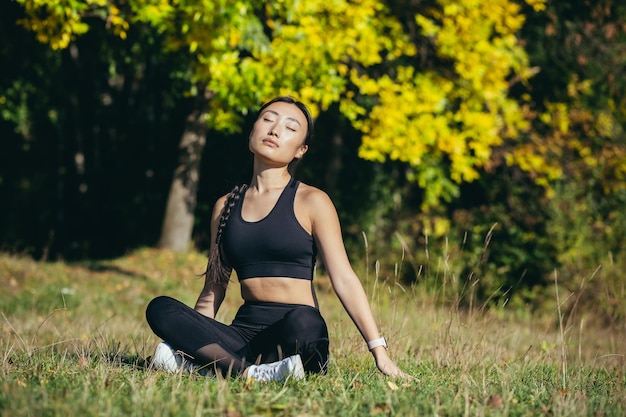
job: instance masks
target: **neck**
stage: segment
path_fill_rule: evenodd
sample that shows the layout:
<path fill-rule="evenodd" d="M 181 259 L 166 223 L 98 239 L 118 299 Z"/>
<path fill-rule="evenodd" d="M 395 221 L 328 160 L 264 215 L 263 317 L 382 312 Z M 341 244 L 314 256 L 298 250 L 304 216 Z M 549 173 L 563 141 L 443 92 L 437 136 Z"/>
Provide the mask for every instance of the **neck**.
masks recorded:
<path fill-rule="evenodd" d="M 286 168 L 268 168 L 270 169 L 255 170 L 250 183 L 250 188 L 254 188 L 261 192 L 268 191 L 279 188 L 282 189 L 287 185 L 291 178 L 291 176 Z"/>

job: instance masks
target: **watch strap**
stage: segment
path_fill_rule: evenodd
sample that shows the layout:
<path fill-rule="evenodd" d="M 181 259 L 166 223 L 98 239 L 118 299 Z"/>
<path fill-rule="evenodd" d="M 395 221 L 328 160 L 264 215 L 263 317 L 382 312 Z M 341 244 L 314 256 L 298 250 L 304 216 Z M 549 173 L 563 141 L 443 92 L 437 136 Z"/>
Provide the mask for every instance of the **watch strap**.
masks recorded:
<path fill-rule="evenodd" d="M 388 347 L 385 337 L 381 337 L 367 342 L 367 346 L 370 351 L 377 347 L 381 346 L 385 347 L 386 350 Z"/>

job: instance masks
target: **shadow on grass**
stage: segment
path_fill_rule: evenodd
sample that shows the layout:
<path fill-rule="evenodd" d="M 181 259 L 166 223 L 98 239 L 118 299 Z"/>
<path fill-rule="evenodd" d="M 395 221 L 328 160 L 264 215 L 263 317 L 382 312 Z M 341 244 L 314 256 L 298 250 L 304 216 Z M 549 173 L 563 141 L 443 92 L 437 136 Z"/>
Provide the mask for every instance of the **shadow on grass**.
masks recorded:
<path fill-rule="evenodd" d="M 92 263 L 86 264 L 80 266 L 92 272 L 97 273 L 113 273 L 129 277 L 143 279 L 141 280 L 145 280 L 148 278 L 146 276 L 127 269 L 122 268 L 118 266 L 105 263 Z"/>

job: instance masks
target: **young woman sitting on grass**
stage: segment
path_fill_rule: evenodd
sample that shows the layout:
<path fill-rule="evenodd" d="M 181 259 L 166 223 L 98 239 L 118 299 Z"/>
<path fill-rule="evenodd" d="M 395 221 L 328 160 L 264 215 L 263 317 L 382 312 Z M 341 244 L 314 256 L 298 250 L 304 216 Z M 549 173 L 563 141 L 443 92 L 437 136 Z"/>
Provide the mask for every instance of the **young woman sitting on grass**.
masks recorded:
<path fill-rule="evenodd" d="M 218 199 L 213 210 L 211 226 L 211 249 L 203 288 L 193 309 L 170 297 L 161 296 L 151 301 L 146 310 L 147 320 L 155 334 L 165 341 L 157 346 L 153 361 L 154 368 L 176 373 L 179 369 L 209 369 L 225 376 L 240 375 L 249 380 L 264 381 L 304 378 L 305 373 L 325 373 L 329 358 L 329 339 L 326 323 L 319 310 L 312 283 L 316 258 L 318 251 L 339 299 L 366 342 L 378 368 L 383 374 L 394 377 L 411 378 L 397 367 L 387 354 L 385 339 L 380 335 L 361 283 L 350 265 L 344 246 L 336 209 L 326 193 L 293 178 L 289 170 L 307 151 L 313 132 L 313 122 L 306 105 L 289 97 L 277 97 L 261 107 L 249 137 L 249 148 L 253 155 L 253 173 L 249 186 L 236 187 L 228 194 Z M 214 320 L 223 301 L 233 268 L 240 283 L 243 302 L 230 326 Z"/>

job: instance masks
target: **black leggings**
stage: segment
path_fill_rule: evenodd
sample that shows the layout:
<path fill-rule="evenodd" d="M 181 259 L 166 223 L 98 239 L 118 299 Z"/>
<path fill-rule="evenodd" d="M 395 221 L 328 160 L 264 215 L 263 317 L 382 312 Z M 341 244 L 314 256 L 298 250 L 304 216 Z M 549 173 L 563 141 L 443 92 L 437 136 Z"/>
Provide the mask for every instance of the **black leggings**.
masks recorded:
<path fill-rule="evenodd" d="M 327 369 L 329 354 L 329 343 L 327 326 L 318 309 L 307 305 L 270 303 L 245 303 L 239 309 L 231 325 L 227 325 L 205 316 L 177 300 L 161 295 L 150 302 L 146 311 L 146 318 L 154 333 L 168 343 L 171 347 L 184 353 L 188 359 L 201 366 L 209 365 L 224 376 L 231 374 L 239 374 L 252 364 L 273 362 L 295 354 L 300 354 L 306 371 L 313 373 L 324 373 Z"/>

